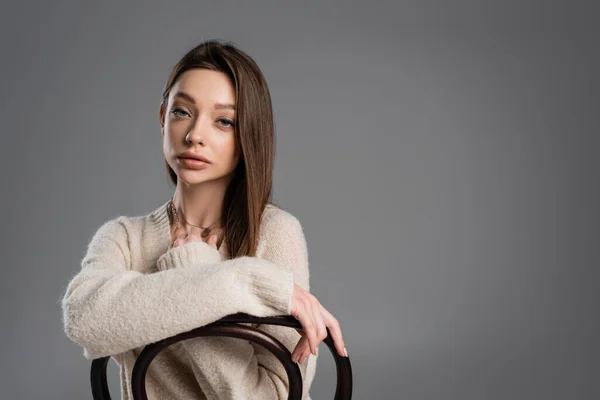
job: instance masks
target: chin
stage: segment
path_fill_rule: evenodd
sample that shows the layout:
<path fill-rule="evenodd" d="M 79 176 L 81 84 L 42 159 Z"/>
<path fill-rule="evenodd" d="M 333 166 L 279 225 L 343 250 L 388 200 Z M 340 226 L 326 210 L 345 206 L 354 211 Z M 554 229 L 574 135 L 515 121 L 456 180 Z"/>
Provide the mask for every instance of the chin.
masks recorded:
<path fill-rule="evenodd" d="M 196 183 L 200 183 L 215 179 L 210 175 L 208 175 L 205 171 L 201 170 L 195 170 L 184 169 L 177 171 L 178 178 L 190 184 Z"/>

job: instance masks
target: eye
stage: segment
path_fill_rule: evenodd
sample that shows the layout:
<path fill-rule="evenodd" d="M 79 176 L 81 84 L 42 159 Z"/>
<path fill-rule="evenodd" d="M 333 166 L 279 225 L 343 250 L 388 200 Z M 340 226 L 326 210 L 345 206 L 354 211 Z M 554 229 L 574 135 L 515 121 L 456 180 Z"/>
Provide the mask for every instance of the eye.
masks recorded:
<path fill-rule="evenodd" d="M 228 124 L 230 125 L 226 126 L 227 127 L 233 127 L 235 126 L 235 122 L 233 120 L 226 118 L 222 118 L 220 119 L 219 120 L 219 121 L 223 121 Z"/>
<path fill-rule="evenodd" d="M 188 115 L 190 114 L 188 113 L 184 110 L 180 108 L 176 107 L 172 109 L 171 113 L 172 113 L 178 116 L 182 116 L 176 113 L 180 112 L 183 113 L 184 113 Z"/>

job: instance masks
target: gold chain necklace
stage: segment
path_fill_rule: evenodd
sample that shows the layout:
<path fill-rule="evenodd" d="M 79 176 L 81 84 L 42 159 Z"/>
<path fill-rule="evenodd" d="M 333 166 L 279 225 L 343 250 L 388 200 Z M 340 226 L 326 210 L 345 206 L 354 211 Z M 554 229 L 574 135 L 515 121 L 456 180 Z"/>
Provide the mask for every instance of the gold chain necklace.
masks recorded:
<path fill-rule="evenodd" d="M 215 221 L 214 223 L 207 227 L 203 227 L 191 224 L 185 220 L 185 218 L 182 214 L 181 218 L 185 224 L 191 226 L 202 229 L 201 235 L 202 239 L 208 237 L 210 233 L 212 228 L 219 220 Z M 169 203 L 169 210 L 176 222 L 177 227 L 175 232 L 176 236 L 178 231 L 180 221 L 180 217 L 175 207 L 172 198 Z"/>

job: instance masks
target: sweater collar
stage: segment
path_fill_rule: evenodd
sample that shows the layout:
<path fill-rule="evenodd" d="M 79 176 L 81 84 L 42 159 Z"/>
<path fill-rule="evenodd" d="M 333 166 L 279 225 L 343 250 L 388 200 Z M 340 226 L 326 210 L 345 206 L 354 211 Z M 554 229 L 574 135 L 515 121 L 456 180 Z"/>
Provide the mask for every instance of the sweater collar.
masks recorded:
<path fill-rule="evenodd" d="M 151 218 L 155 226 L 154 227 L 155 234 L 158 235 L 157 239 L 169 242 L 170 236 L 170 223 L 168 214 L 167 210 L 170 199 L 169 199 L 154 210 L 151 214 Z"/>
<path fill-rule="evenodd" d="M 167 209 L 170 199 L 168 200 L 155 209 L 147 216 L 143 236 L 144 248 L 147 262 L 151 262 L 167 251 L 169 246 L 171 236 L 170 229 L 170 223 Z"/>

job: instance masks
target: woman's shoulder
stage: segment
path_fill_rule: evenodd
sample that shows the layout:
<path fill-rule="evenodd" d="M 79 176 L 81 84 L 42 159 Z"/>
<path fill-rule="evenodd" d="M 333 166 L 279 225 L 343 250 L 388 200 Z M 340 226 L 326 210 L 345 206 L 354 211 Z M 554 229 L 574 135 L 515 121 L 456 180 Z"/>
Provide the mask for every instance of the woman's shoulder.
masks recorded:
<path fill-rule="evenodd" d="M 263 215 L 263 219 L 262 223 L 269 226 L 279 226 L 299 224 L 298 218 L 291 212 L 279 206 L 272 203 L 267 203 Z"/>
<path fill-rule="evenodd" d="M 294 239 L 303 240 L 303 228 L 298 218 L 293 213 L 278 206 L 272 203 L 268 203 L 264 211 L 261 223 L 261 228 L 262 234 L 266 236 L 267 239 L 273 239 L 277 238 L 284 239 Z"/>
<path fill-rule="evenodd" d="M 257 256 L 273 261 L 287 265 L 307 264 L 307 244 L 303 228 L 297 216 L 291 212 L 273 204 L 269 203 L 264 212 L 260 230 L 257 251 Z"/>
<path fill-rule="evenodd" d="M 118 214 L 110 216 L 103 221 L 96 229 L 93 234 L 94 237 L 101 236 L 105 236 L 115 238 L 125 238 L 138 235 L 141 231 L 149 218 L 151 218 L 156 212 L 156 211 L 139 214 L 130 215 L 126 214 Z"/>

